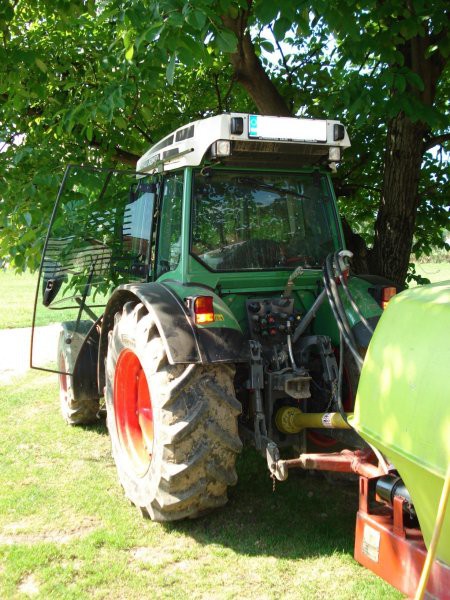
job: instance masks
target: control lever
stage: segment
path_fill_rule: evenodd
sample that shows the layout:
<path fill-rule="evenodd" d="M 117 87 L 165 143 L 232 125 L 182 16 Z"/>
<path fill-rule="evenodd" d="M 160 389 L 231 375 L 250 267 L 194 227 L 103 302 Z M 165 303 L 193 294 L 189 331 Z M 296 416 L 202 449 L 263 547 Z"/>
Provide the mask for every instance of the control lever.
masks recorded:
<path fill-rule="evenodd" d="M 282 295 L 285 299 L 291 297 L 292 293 L 292 289 L 294 284 L 295 279 L 302 275 L 304 271 L 303 267 L 299 266 L 293 271 L 289 277 Z"/>

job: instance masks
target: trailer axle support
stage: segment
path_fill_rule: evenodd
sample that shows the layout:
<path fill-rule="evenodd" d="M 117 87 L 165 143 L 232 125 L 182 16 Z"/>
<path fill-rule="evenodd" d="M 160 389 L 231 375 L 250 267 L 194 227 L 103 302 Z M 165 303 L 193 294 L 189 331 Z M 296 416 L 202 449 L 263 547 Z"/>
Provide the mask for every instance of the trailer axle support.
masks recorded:
<path fill-rule="evenodd" d="M 301 454 L 297 459 L 280 460 L 279 453 L 275 444 L 269 444 L 267 448 L 267 460 L 269 469 L 272 475 L 281 481 L 287 479 L 289 469 L 298 468 L 312 470 L 322 470 L 346 473 L 353 473 L 368 477 L 379 477 L 384 474 L 384 470 L 373 463 L 376 459 L 370 450 L 363 451 L 357 450 L 356 451 L 344 450 L 339 453 L 309 453 Z"/>

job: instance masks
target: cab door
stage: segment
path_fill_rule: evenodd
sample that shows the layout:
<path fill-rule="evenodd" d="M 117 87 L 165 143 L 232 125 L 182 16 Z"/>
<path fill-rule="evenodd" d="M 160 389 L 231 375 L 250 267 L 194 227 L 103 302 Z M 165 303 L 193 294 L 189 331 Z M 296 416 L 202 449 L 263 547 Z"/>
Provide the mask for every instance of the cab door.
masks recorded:
<path fill-rule="evenodd" d="M 79 346 L 101 317 L 111 292 L 119 285 L 124 283 L 148 281 L 153 278 L 153 225 L 156 199 L 158 195 L 159 183 L 153 176 L 127 171 L 105 170 L 91 167 L 69 166 L 66 170 L 55 204 L 45 243 L 38 279 L 33 317 L 31 355 L 31 367 L 60 373 L 57 362 L 57 338 L 65 322 L 64 331 L 69 331 Z"/>

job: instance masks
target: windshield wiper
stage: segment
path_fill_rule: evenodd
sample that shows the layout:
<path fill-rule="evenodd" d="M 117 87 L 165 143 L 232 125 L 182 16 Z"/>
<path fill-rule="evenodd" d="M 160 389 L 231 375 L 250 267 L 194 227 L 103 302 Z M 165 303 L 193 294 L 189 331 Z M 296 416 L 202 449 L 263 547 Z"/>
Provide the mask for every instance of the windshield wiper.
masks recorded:
<path fill-rule="evenodd" d="M 244 183 L 251 184 L 255 186 L 259 189 L 267 190 L 276 192 L 304 199 L 311 199 L 311 197 L 288 189 L 282 188 L 269 184 L 264 183 L 255 178 L 244 177 L 240 177 L 236 179 L 238 183 Z"/>

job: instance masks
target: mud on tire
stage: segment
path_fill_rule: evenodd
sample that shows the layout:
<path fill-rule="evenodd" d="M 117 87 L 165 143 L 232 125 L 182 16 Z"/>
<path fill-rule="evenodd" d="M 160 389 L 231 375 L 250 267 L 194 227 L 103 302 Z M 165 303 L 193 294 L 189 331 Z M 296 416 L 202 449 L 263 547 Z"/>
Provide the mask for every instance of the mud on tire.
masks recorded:
<path fill-rule="evenodd" d="M 63 418 L 69 425 L 79 425 L 95 423 L 98 419 L 99 403 L 98 397 L 92 397 L 87 393 L 81 394 L 75 400 L 73 388 L 73 376 L 60 373 L 59 378 L 59 390 L 60 406 Z M 67 373 L 73 373 L 76 360 L 85 337 L 93 324 L 89 321 L 80 321 L 75 333 L 76 321 L 62 323 L 58 339 L 57 364 L 60 371 Z M 71 338 L 71 343 L 66 343 L 67 338 Z"/>
<path fill-rule="evenodd" d="M 157 521 L 166 521 L 197 517 L 210 509 L 222 506 L 227 502 L 227 487 L 236 483 L 235 460 L 242 447 L 237 428 L 237 416 L 241 411 L 241 405 L 235 397 L 233 383 L 234 367 L 230 365 L 170 365 L 162 341 L 150 316 L 142 304 L 128 302 L 121 313 L 116 313 L 114 329 L 110 332 L 106 368 L 106 390 L 107 422 L 112 444 L 112 452 L 119 478 L 126 495 L 144 514 Z"/>

